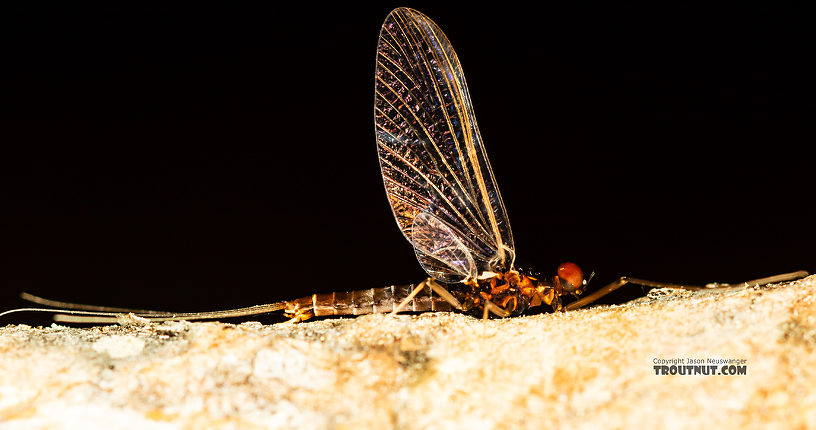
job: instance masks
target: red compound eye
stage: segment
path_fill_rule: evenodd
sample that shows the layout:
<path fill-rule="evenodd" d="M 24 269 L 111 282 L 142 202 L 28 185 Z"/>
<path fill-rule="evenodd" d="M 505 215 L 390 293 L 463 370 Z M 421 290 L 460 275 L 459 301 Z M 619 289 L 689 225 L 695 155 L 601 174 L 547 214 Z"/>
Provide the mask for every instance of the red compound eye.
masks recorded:
<path fill-rule="evenodd" d="M 567 262 L 561 264 L 558 268 L 557 275 L 563 280 L 569 283 L 575 288 L 580 288 L 583 284 L 584 276 L 583 278 L 583 273 L 579 266 L 573 263 Z"/>

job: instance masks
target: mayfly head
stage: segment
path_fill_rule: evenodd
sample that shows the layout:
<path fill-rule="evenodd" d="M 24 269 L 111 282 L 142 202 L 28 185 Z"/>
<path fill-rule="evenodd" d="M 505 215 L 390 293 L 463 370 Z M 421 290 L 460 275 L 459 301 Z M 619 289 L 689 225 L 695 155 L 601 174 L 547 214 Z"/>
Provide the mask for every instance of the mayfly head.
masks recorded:
<path fill-rule="evenodd" d="M 569 262 L 565 262 L 558 267 L 557 274 L 555 278 L 557 284 L 555 287 L 564 293 L 579 295 L 583 293 L 588 282 L 584 277 L 583 272 L 577 264 Z"/>

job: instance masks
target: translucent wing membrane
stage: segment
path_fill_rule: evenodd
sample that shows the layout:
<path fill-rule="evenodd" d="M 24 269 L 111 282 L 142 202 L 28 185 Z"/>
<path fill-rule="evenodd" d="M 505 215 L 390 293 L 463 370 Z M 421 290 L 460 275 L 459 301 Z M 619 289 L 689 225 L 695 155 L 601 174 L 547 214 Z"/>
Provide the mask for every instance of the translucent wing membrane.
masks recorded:
<path fill-rule="evenodd" d="M 419 262 L 428 274 L 434 278 L 448 283 L 460 282 L 469 277 L 478 277 L 478 270 L 470 252 L 457 236 L 441 221 L 427 212 L 422 212 L 415 217 L 412 227 L 412 240 Z"/>
<path fill-rule="evenodd" d="M 375 85 L 375 128 L 381 169 L 387 194 L 397 221 L 403 233 L 413 245 L 423 266 L 430 275 L 440 280 L 461 278 L 484 270 L 501 271 L 512 266 L 514 255 L 512 234 L 504 206 L 482 143 L 461 66 L 452 46 L 439 27 L 423 14 L 408 8 L 400 8 L 391 12 L 383 25 L 378 43 Z M 419 243 L 418 238 L 436 237 L 451 246 Z M 430 232 L 415 233 L 417 226 L 432 227 Z M 460 255 L 467 251 L 470 261 Z M 419 214 L 425 214 L 423 219 L 417 220 Z M 447 248 L 450 252 L 438 252 Z"/>

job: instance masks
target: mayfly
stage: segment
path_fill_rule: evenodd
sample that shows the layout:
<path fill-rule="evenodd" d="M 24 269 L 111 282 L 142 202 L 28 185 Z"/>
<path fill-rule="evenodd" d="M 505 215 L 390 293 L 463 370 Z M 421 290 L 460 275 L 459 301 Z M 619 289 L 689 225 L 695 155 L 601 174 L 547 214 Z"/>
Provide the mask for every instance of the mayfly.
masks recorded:
<path fill-rule="evenodd" d="M 575 263 L 562 263 L 553 277 L 545 277 L 514 267 L 515 249 L 508 217 L 481 138 L 461 65 L 448 39 L 436 24 L 420 12 L 407 8 L 397 8 L 388 15 L 381 29 L 376 56 L 374 121 L 378 154 L 386 193 L 399 228 L 413 247 L 418 261 L 430 277 L 417 284 L 313 295 L 295 300 L 223 311 L 180 313 L 82 305 L 55 301 L 24 294 L 23 299 L 52 308 L 17 309 L 0 314 L 29 310 L 53 312 L 57 321 L 86 322 L 113 322 L 125 312 L 153 320 L 186 320 L 226 318 L 282 311 L 294 322 L 318 316 L 455 310 L 479 315 L 505 317 L 519 315 L 534 307 L 546 305 L 555 310 L 570 310 L 584 306 L 628 283 L 659 287 L 704 288 L 655 282 L 624 277 L 580 299 L 589 282 Z M 796 272 L 748 282 L 755 285 L 806 276 L 807 272 Z M 571 297 L 576 299 L 568 303 L 563 300 Z"/>

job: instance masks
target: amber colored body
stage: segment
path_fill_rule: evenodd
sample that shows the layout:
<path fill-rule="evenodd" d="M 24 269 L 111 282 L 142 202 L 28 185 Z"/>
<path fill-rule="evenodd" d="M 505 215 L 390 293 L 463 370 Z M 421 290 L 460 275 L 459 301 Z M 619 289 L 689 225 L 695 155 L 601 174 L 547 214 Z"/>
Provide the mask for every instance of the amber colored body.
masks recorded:
<path fill-rule="evenodd" d="M 374 288 L 345 292 L 340 292 L 317 294 L 285 302 L 283 309 L 289 317 L 301 316 L 301 320 L 314 316 L 361 315 L 375 313 L 386 313 L 394 311 L 401 302 L 410 296 L 416 285 L 393 285 L 388 287 Z M 404 310 L 409 312 L 450 311 L 454 309 L 452 305 L 435 293 L 430 287 L 426 287 L 413 297 Z"/>
<path fill-rule="evenodd" d="M 547 282 L 512 270 L 504 273 L 488 272 L 480 278 L 468 280 L 464 283 L 447 286 L 447 290 L 461 303 L 461 310 L 476 315 L 481 315 L 487 301 L 495 304 L 512 316 L 520 315 L 530 307 L 543 304 L 552 305 L 555 310 L 561 310 L 560 293 L 557 282 Z M 409 298 L 412 292 L 419 284 L 383 287 L 352 291 L 316 294 L 285 302 L 283 308 L 288 316 L 304 320 L 314 316 L 326 316 L 359 315 L 377 313 L 386 313 L 395 311 L 402 302 Z M 449 311 L 456 310 L 455 306 L 434 292 L 430 286 L 426 285 L 401 309 L 408 312 Z"/>
<path fill-rule="evenodd" d="M 514 270 L 501 273 L 489 273 L 478 278 L 466 281 L 464 285 L 471 287 L 471 291 L 464 294 L 468 297 L 463 302 L 464 310 L 481 309 L 485 306 L 485 301 L 489 300 L 508 312 L 510 316 L 520 315 L 532 306 L 537 306 L 543 304 L 552 305 L 554 310 L 561 310 L 561 303 L 559 297 L 562 293 L 558 287 L 558 282 L 550 282 L 526 275 Z"/>
<path fill-rule="evenodd" d="M 316 294 L 294 300 L 227 310 L 184 313 L 132 309 L 78 304 L 47 299 L 28 294 L 21 295 L 25 300 L 42 305 L 47 308 L 21 308 L 0 312 L 0 317 L 17 312 L 30 311 L 55 313 L 54 321 L 78 323 L 121 323 L 121 318 L 127 313 L 153 321 L 218 319 L 262 314 L 284 310 L 291 322 L 303 321 L 315 316 L 352 315 L 406 311 L 418 312 L 459 310 L 487 318 L 490 314 L 501 317 L 516 316 L 525 312 L 528 308 L 546 304 L 557 310 L 574 310 L 586 305 L 627 284 L 639 285 L 652 288 L 679 288 L 693 290 L 728 287 L 732 284 L 712 283 L 702 286 L 673 284 L 623 277 L 585 297 L 578 299 L 586 285 L 584 280 L 578 288 L 573 284 L 580 278 L 576 268 L 564 263 L 559 270 L 562 274 L 545 281 L 513 270 L 501 273 L 485 272 L 477 278 L 469 279 L 462 283 L 444 286 L 430 278 L 416 285 L 393 286 L 340 293 Z M 809 273 L 805 271 L 797 271 L 740 283 L 741 286 L 756 286 L 802 278 Z M 560 298 L 565 295 L 573 295 L 577 299 L 564 307 Z"/>

